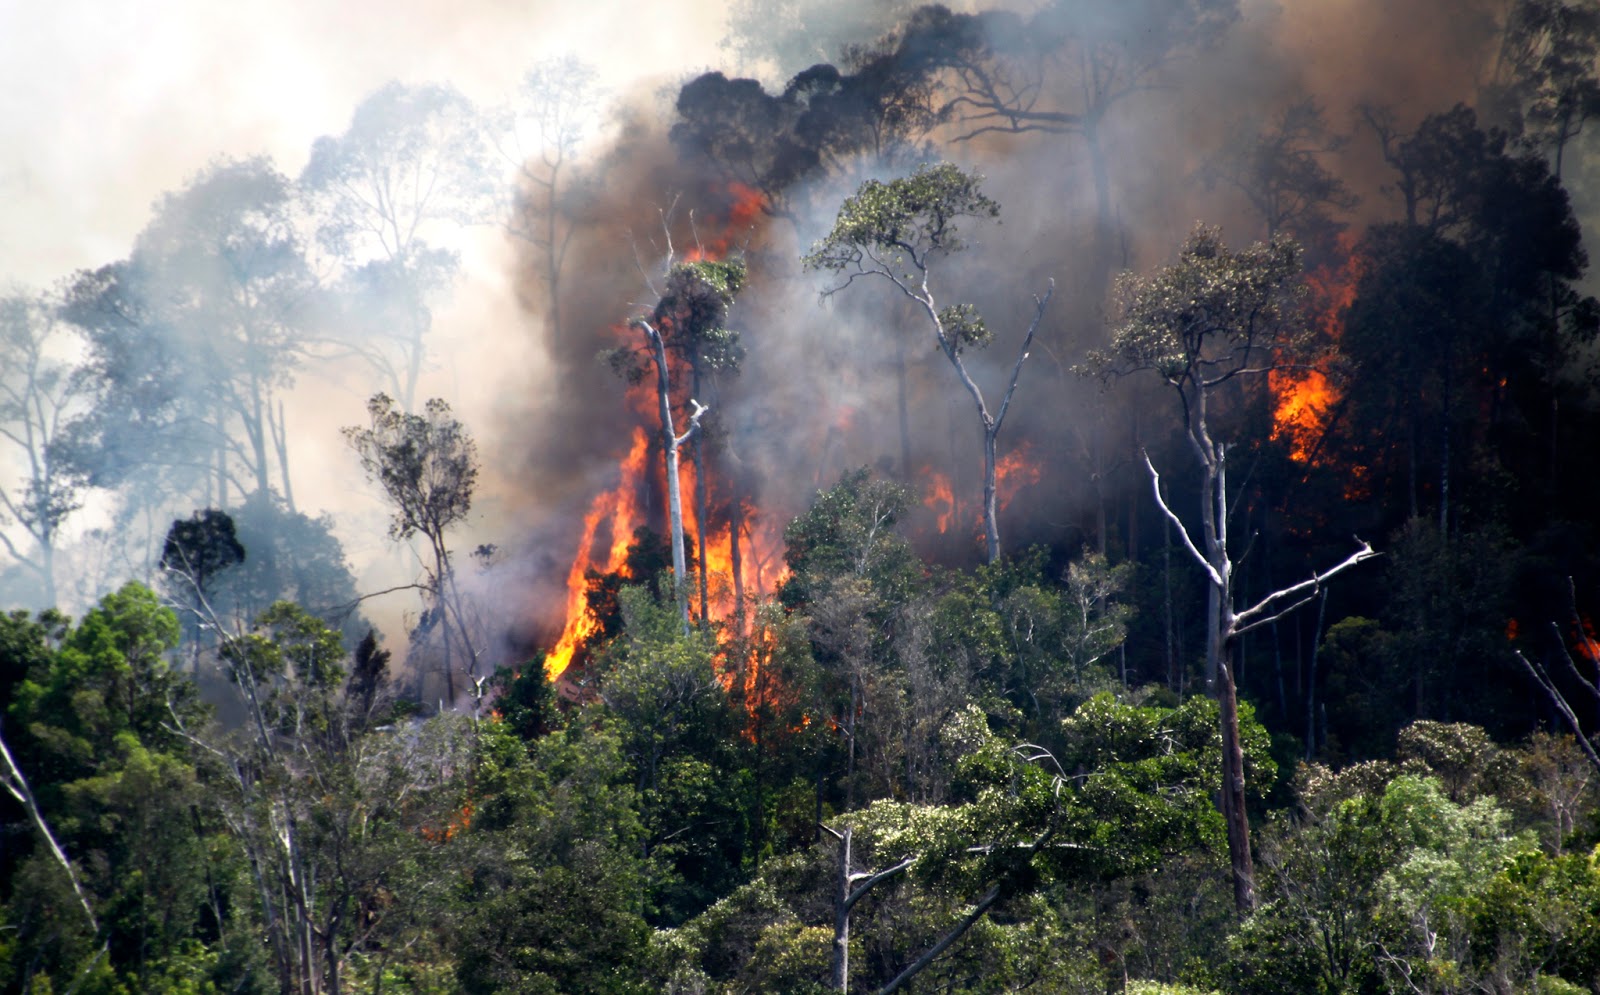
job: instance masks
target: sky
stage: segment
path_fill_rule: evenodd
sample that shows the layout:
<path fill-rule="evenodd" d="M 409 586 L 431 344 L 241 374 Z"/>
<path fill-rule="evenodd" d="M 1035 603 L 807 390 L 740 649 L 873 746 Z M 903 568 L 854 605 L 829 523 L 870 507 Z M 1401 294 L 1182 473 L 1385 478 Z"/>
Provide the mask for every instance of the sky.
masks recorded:
<path fill-rule="evenodd" d="M 503 99 L 536 61 L 573 53 L 597 67 L 614 94 L 668 87 L 720 60 L 717 48 L 725 33 L 722 4 L 682 5 L 536 0 L 225 0 L 0 0 L 0 246 L 0 286 L 45 290 L 75 272 L 124 258 L 161 194 L 179 189 L 214 158 L 268 154 L 288 176 L 298 175 L 317 136 L 342 133 L 359 101 L 389 80 L 449 82 L 483 105 Z M 512 290 L 513 255 L 492 230 L 484 230 L 464 250 L 462 271 L 449 303 L 436 313 L 433 342 L 437 363 L 423 391 L 451 398 L 460 417 L 490 449 L 503 427 L 505 400 L 537 379 L 537 347 Z M 333 372 L 306 371 L 291 402 L 290 431 L 296 494 L 301 511 L 333 513 L 364 588 L 405 572 L 385 537 L 384 509 L 336 429 L 364 421 L 365 389 Z M 481 541 L 489 541 L 514 494 L 505 493 L 491 473 L 479 497 Z M 93 511 L 76 517 L 79 528 L 94 524 Z"/>
<path fill-rule="evenodd" d="M 451 81 L 476 100 L 490 101 L 512 88 L 523 71 L 539 59 L 575 51 L 615 82 L 660 77 L 663 84 L 713 62 L 723 34 L 721 6 L 495 0 L 336 0 L 56 0 L 50 3 L 0 0 L 0 193 L 8 207 L 0 224 L 0 275 L 33 286 L 47 286 L 77 268 L 98 265 L 123 256 L 159 194 L 177 187 L 214 157 L 269 153 L 291 176 L 299 170 L 315 137 L 342 131 L 359 99 L 390 79 Z"/>

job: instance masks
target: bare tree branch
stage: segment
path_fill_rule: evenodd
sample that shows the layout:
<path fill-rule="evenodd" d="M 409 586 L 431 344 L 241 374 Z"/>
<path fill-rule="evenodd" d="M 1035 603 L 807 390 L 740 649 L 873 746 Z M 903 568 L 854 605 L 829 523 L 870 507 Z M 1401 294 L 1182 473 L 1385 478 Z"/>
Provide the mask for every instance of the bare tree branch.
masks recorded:
<path fill-rule="evenodd" d="M 1186 548 L 1205 572 L 1213 584 L 1220 588 L 1225 587 L 1223 578 L 1210 564 L 1207 559 L 1198 549 L 1193 542 L 1186 527 L 1167 505 L 1161 493 L 1159 484 L 1160 478 L 1149 457 L 1147 451 L 1141 450 L 1141 455 L 1151 477 L 1153 490 L 1158 507 L 1176 528 Z"/>

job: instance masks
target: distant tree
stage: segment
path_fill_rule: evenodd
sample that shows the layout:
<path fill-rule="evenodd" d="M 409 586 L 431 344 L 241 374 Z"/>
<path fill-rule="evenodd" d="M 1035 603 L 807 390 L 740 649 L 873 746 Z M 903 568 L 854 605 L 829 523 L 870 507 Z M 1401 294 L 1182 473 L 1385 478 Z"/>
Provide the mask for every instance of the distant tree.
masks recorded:
<path fill-rule="evenodd" d="M 507 232 L 529 246 L 539 258 L 539 275 L 545 287 L 548 334 L 558 338 L 561 332 L 561 282 L 568 251 L 578 225 L 574 202 L 581 198 L 582 181 L 577 174 L 579 151 L 595 121 L 603 94 L 596 69 L 572 54 L 539 62 L 526 73 L 512 99 L 487 113 L 489 141 L 512 172 L 506 187 L 500 222 Z"/>
<path fill-rule="evenodd" d="M 1001 556 L 997 518 L 997 440 L 1034 338 L 1054 289 L 1053 281 L 1043 298 L 1035 297 L 1035 310 L 998 407 L 991 411 L 962 357 L 967 350 L 987 345 L 994 337 L 972 304 L 940 306 L 929 283 L 942 258 L 966 247 L 956 227 L 961 218 L 997 218 L 1000 206 L 979 191 L 980 177 L 947 163 L 921 166 L 912 176 L 884 183 L 871 179 L 843 203 L 833 228 L 804 258 L 805 267 L 843 275 L 845 282 L 825 292 L 830 295 L 850 285 L 860 275 L 887 280 L 926 316 L 938 346 L 974 403 L 982 432 L 983 462 L 983 514 L 988 562 L 993 562 Z"/>
<path fill-rule="evenodd" d="M 1588 120 L 1600 113 L 1600 7 L 1591 0 L 1516 0 L 1506 5 L 1494 75 L 1489 82 L 1485 105 L 1509 119 L 1506 123 L 1525 140 L 1550 156 L 1552 173 L 1562 177 L 1566 150 L 1582 132 Z"/>
<path fill-rule="evenodd" d="M 1309 247 L 1332 248 L 1333 237 L 1344 228 L 1333 212 L 1349 212 L 1359 201 L 1344 182 L 1327 168 L 1322 159 L 1344 147 L 1345 137 L 1329 132 L 1322 106 L 1309 97 L 1287 105 L 1265 124 L 1252 132 L 1231 136 L 1222 153 L 1200 171 L 1206 183 L 1224 183 L 1238 190 L 1261 220 L 1267 240 L 1285 232 Z"/>
<path fill-rule="evenodd" d="M 316 211 L 319 243 L 344 265 L 351 329 L 341 329 L 342 343 L 373 366 L 406 413 L 413 410 L 417 385 L 427 360 L 427 338 L 432 318 L 430 303 L 450 284 L 459 263 L 456 252 L 447 246 L 448 232 L 482 218 L 490 193 L 480 116 L 465 96 L 447 85 L 387 83 L 364 99 L 342 135 L 317 138 L 299 181 Z"/>
<path fill-rule="evenodd" d="M 476 675 L 477 653 L 462 618 L 462 605 L 445 533 L 468 515 L 479 470 L 476 444 L 442 399 L 429 399 L 423 416 L 405 413 L 385 394 L 376 394 L 368 402 L 370 425 L 344 428 L 344 434 L 370 479 L 381 487 L 392 508 L 390 537 L 399 542 L 420 534 L 427 543 L 432 562 L 423 585 L 429 598 L 428 622 L 442 627 L 447 692 L 453 702 L 456 694 L 455 671 L 460 666 L 468 677 Z"/>
<path fill-rule="evenodd" d="M 957 13 L 942 5 L 920 6 L 901 31 L 900 49 L 906 60 L 921 64 L 941 81 L 942 109 L 959 141 L 991 134 L 1050 133 L 1080 138 L 1088 156 L 1095 201 L 1095 246 L 1086 291 L 1100 299 L 1115 265 L 1116 241 L 1113 170 L 1108 141 L 1113 111 L 1136 95 L 1162 83 L 1174 62 L 1216 43 L 1240 17 L 1238 0 L 1144 0 L 1119 8 L 1054 0 L 1027 14 L 1006 10 Z"/>
<path fill-rule="evenodd" d="M 198 673 L 202 648 L 209 641 L 200 638 L 211 622 L 220 618 L 242 627 L 244 618 L 232 618 L 220 612 L 214 600 L 219 575 L 245 561 L 248 551 L 238 540 L 234 521 L 227 513 L 214 509 L 195 511 L 191 518 L 175 520 L 167 534 L 159 564 L 168 579 L 175 600 L 183 609 L 185 628 L 188 632 L 193 654 L 194 669 Z"/>
<path fill-rule="evenodd" d="M 1405 224 L 1375 228 L 1366 247 L 1375 258 L 1362 277 L 1347 334 L 1360 375 L 1383 377 L 1384 354 L 1394 343 L 1403 357 L 1407 341 L 1431 341 L 1434 346 L 1409 360 L 1421 366 L 1424 388 L 1408 406 L 1412 433 L 1419 414 L 1433 422 L 1441 529 L 1452 522 L 1452 472 L 1462 455 L 1485 441 L 1485 428 L 1519 442 L 1494 454 L 1512 472 L 1556 485 L 1561 473 L 1561 411 L 1594 388 L 1594 378 L 1581 356 L 1600 328 L 1600 304 L 1576 288 L 1588 265 L 1580 228 L 1562 184 L 1539 154 L 1517 150 L 1502 129 L 1480 127 L 1475 110 L 1461 104 L 1449 111 L 1428 116 L 1410 133 L 1400 131 L 1387 111 L 1368 107 L 1365 112 L 1387 162 L 1394 168 Z M 1395 309 L 1382 301 L 1439 294 L 1453 283 L 1461 292 L 1434 305 L 1460 314 L 1454 328 L 1424 308 Z M 1396 329 L 1402 323 L 1414 325 L 1416 333 Z M 1488 406 L 1488 421 L 1474 413 Z"/>
<path fill-rule="evenodd" d="M 70 364 L 69 327 L 59 319 L 56 302 L 43 296 L 16 292 L 0 300 L 0 432 L 13 461 L 24 466 L 21 479 L 0 484 L 0 543 L 9 555 L 38 579 L 43 600 L 38 608 L 55 607 L 57 600 L 55 560 L 62 523 L 81 506 L 85 479 L 72 468 L 61 446 L 69 421 L 83 414 L 87 387 Z M 20 542 L 4 530 L 15 523 L 28 537 Z"/>
<path fill-rule="evenodd" d="M 1309 602 L 1329 578 L 1376 554 L 1366 542 L 1342 562 L 1301 582 L 1276 590 L 1247 608 L 1236 608 L 1238 592 L 1228 526 L 1235 499 L 1227 484 L 1229 444 L 1217 436 L 1229 392 L 1240 389 L 1242 381 L 1300 362 L 1307 343 L 1299 309 L 1299 246 L 1284 237 L 1236 253 L 1228 249 L 1218 230 L 1200 226 L 1187 238 L 1177 263 L 1145 278 L 1125 275 L 1118 286 L 1124 307 L 1108 354 L 1099 357 L 1101 368 L 1110 374 L 1154 373 L 1178 396 L 1184 441 L 1196 459 L 1201 477 L 1198 498 L 1200 541 L 1168 506 L 1155 465 L 1144 455 L 1156 502 L 1207 579 L 1206 685 L 1219 702 L 1222 727 L 1222 808 L 1227 821 L 1236 906 L 1242 915 L 1254 907 L 1255 894 L 1233 659 L 1239 636 Z"/>

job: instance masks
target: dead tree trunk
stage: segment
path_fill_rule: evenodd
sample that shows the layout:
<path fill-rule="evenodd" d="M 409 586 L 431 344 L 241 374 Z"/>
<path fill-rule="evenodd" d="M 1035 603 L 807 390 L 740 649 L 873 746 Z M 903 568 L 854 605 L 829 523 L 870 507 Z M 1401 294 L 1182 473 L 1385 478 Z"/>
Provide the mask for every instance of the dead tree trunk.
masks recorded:
<path fill-rule="evenodd" d="M 664 342 L 659 332 L 647 322 L 641 319 L 634 323 L 647 335 L 657 373 L 657 388 L 662 439 L 665 455 L 672 557 L 674 595 L 685 636 L 689 635 L 690 627 L 685 544 L 679 463 L 680 446 L 691 437 L 699 426 L 699 420 L 706 410 L 697 400 L 691 399 L 690 427 L 681 435 L 675 434 L 671 406 L 669 369 Z"/>
<path fill-rule="evenodd" d="M 981 390 L 969 373 L 961 357 L 962 347 L 955 332 L 948 328 L 924 280 L 919 294 L 910 294 L 925 310 L 931 320 L 941 349 L 956 371 L 964 388 L 974 401 L 983 436 L 984 464 L 983 504 L 987 563 L 995 563 L 1000 557 L 1000 541 L 997 520 L 997 440 L 1014 395 L 1022 367 L 1029 357 L 1031 346 L 1045 310 L 1055 291 L 1052 279 L 1043 298 L 1035 297 L 1036 310 L 1021 346 L 1002 400 L 997 410 L 992 415 L 986 404 Z"/>
<path fill-rule="evenodd" d="M 1218 700 L 1223 750 L 1220 806 L 1225 817 L 1236 908 L 1242 916 L 1254 909 L 1255 895 L 1248 815 L 1245 805 L 1245 768 L 1239 726 L 1235 672 L 1232 658 L 1239 635 L 1283 617 L 1317 597 L 1326 580 L 1376 554 L 1367 543 L 1357 539 L 1359 548 L 1342 562 L 1299 583 L 1272 592 L 1252 606 L 1240 612 L 1234 612 L 1233 564 L 1227 545 L 1228 504 L 1227 500 L 1226 445 L 1212 442 L 1198 420 L 1189 438 L 1202 462 L 1203 489 L 1200 505 L 1203 552 L 1181 520 L 1170 509 L 1161 493 L 1160 478 L 1146 452 L 1144 457 L 1156 502 L 1190 554 L 1207 576 L 1208 630 L 1206 673 L 1208 691 Z"/>
<path fill-rule="evenodd" d="M 847 993 L 849 967 L 848 954 L 850 913 L 855 904 L 877 885 L 906 871 L 915 861 L 910 856 L 882 872 L 851 872 L 853 830 L 847 826 L 842 833 L 826 826 L 819 826 L 822 830 L 835 837 L 839 845 L 839 853 L 835 892 L 835 917 L 830 966 L 830 990 Z"/>

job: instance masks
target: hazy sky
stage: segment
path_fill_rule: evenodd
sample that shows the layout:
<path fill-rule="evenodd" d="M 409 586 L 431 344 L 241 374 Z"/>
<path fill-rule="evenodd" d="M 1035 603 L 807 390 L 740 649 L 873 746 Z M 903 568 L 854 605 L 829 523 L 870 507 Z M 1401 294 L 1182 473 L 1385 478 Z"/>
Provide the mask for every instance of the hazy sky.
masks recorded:
<path fill-rule="evenodd" d="M 53 0 L 0 0 L 0 191 L 7 209 L 0 221 L 0 275 L 34 285 L 47 285 L 76 268 L 108 262 L 125 254 L 156 196 L 173 189 L 215 156 L 270 153 L 291 176 L 298 171 L 315 136 L 342 131 L 360 98 L 389 79 L 451 81 L 478 100 L 491 100 L 510 88 L 524 69 L 542 57 L 574 52 L 598 65 L 619 88 L 632 79 L 676 76 L 711 64 L 723 32 L 721 4 L 691 6 L 655 3 L 486 0 Z"/>
<path fill-rule="evenodd" d="M 0 0 L 0 284 L 43 289 L 79 270 L 124 258 L 161 194 L 179 189 L 214 157 L 269 154 L 291 178 L 301 171 L 314 138 L 343 132 L 361 99 L 390 79 L 451 82 L 477 102 L 492 103 L 509 94 L 524 71 L 541 59 L 573 53 L 599 68 L 613 94 L 668 85 L 718 62 L 724 5 L 520 0 Z M 435 314 L 432 367 L 423 394 L 446 396 L 477 437 L 491 467 L 508 443 L 507 407 L 516 394 L 537 389 L 540 349 L 511 290 L 512 256 L 490 229 L 482 229 L 469 247 L 453 295 Z M 365 587 L 382 586 L 380 575 L 413 569 L 385 538 L 385 511 L 337 429 L 365 421 L 364 399 L 375 383 L 346 370 L 303 370 L 289 404 L 290 440 L 299 508 L 314 514 L 331 511 Z M 463 549 L 478 541 L 505 541 L 503 522 L 525 502 L 493 473 L 485 474 Z M 94 525 L 97 505 L 74 517 L 75 529 Z"/>

